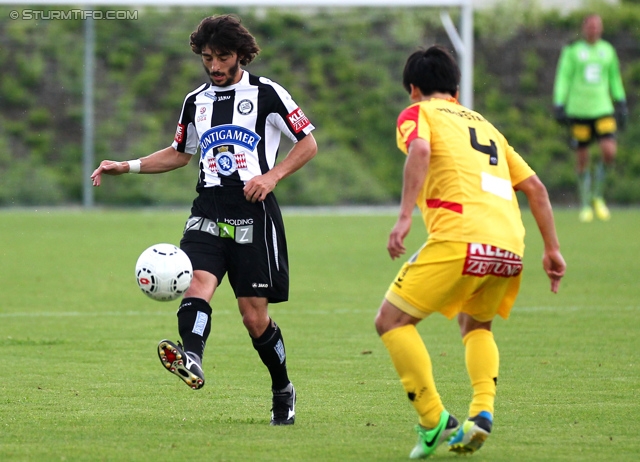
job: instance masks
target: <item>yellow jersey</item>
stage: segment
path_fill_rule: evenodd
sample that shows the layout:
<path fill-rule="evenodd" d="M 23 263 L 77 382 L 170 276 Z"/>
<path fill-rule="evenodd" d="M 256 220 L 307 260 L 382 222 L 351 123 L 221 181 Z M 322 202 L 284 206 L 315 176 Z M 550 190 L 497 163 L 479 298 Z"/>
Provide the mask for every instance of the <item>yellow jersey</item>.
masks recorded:
<path fill-rule="evenodd" d="M 433 98 L 409 106 L 399 115 L 397 125 L 397 145 L 407 155 L 410 143 L 418 137 L 430 143 L 431 157 L 428 173 L 417 202 L 431 240 L 489 244 L 522 256 L 524 252 L 524 238 L 525 232 L 515 192 L 513 186 L 536 174 L 516 151 L 510 146 L 504 136 L 480 114 L 462 106 L 454 99 Z"/>

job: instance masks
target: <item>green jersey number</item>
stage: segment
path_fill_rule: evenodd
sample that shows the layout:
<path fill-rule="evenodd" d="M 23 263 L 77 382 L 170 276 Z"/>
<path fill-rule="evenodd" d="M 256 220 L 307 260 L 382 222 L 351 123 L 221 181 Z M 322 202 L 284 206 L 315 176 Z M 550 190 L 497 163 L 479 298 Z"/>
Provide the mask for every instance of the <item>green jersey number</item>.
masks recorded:
<path fill-rule="evenodd" d="M 601 75 L 602 77 L 602 66 L 598 63 L 590 63 L 585 66 L 584 71 L 584 77 L 586 82 L 592 84 L 598 84 L 602 81 Z"/>

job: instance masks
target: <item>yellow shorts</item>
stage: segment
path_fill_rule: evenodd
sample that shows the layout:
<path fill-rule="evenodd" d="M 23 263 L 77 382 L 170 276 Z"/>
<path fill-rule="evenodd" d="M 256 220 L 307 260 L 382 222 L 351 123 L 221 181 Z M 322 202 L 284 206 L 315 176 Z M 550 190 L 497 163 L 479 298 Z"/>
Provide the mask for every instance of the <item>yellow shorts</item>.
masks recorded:
<path fill-rule="evenodd" d="M 571 135 L 574 143 L 576 143 L 581 146 L 586 146 L 595 140 L 598 140 L 605 137 L 613 137 L 617 130 L 616 119 L 612 116 L 605 116 L 594 119 L 572 119 L 570 126 Z"/>
<path fill-rule="evenodd" d="M 494 318 L 497 314 L 507 320 L 519 290 L 522 271 L 522 262 L 520 257 L 512 253 L 490 245 L 440 241 L 429 241 L 404 264 L 385 295 L 386 300 L 404 312 L 414 317 L 422 319 L 433 313 L 438 312 L 451 319 L 461 312 L 468 314 L 478 321 L 485 322 Z"/>

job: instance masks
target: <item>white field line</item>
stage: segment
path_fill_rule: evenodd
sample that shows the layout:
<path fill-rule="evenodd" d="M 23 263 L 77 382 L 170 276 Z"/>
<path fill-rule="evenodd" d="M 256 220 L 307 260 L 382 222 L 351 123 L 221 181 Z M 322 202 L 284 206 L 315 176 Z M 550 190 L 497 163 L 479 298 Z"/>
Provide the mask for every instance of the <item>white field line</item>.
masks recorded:
<path fill-rule="evenodd" d="M 0 313 L 0 318 L 28 318 L 49 317 L 53 318 L 74 317 L 121 317 L 147 316 L 151 315 L 164 316 L 175 316 L 175 309 L 165 311 L 113 311 L 91 312 L 67 311 L 69 312 L 10 312 Z M 522 307 L 513 307 L 513 313 L 522 312 L 568 312 L 603 310 L 616 310 L 633 311 L 640 310 L 640 306 L 627 306 L 623 307 L 613 306 L 608 307 L 598 306 L 574 306 L 568 307 L 546 306 L 526 306 Z M 281 314 L 294 314 L 299 313 L 307 316 L 312 315 L 361 314 L 369 314 L 375 311 L 374 307 L 371 309 L 365 309 L 305 310 L 304 312 L 294 309 L 272 309 Z M 224 315 L 238 315 L 238 310 L 213 310 L 213 316 Z"/>
<path fill-rule="evenodd" d="M 281 211 L 284 216 L 311 215 L 320 216 L 362 216 L 397 215 L 399 209 L 399 205 L 354 205 L 332 206 L 282 206 Z M 77 215 L 94 212 L 125 211 L 135 213 L 141 213 L 160 214 L 162 213 L 181 214 L 188 218 L 189 212 L 189 207 L 144 207 L 128 209 L 94 207 L 90 212 L 80 206 L 74 207 L 75 206 L 48 207 L 44 207 L 0 207 L 0 214 L 9 214 L 13 213 L 32 214 L 36 215 L 41 214 L 52 215 L 77 214 Z M 415 214 L 420 213 L 416 207 Z"/>

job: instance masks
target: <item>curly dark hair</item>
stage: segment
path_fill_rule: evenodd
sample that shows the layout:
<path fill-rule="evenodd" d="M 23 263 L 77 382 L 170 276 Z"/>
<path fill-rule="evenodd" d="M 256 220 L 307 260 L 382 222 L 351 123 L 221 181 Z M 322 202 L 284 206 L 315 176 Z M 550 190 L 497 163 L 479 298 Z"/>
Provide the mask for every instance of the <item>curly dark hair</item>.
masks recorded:
<path fill-rule="evenodd" d="M 204 18 L 200 23 L 197 28 L 190 36 L 190 45 L 193 52 L 200 55 L 205 47 L 209 47 L 217 53 L 221 54 L 234 53 L 238 54 L 240 65 L 248 65 L 257 55 L 261 51 L 255 39 L 241 23 L 241 19 L 234 15 L 221 15 Z"/>

